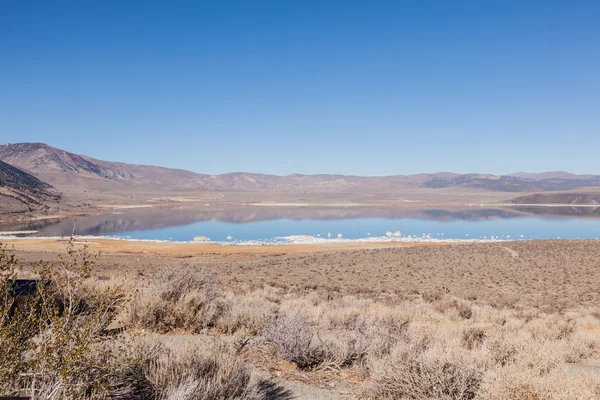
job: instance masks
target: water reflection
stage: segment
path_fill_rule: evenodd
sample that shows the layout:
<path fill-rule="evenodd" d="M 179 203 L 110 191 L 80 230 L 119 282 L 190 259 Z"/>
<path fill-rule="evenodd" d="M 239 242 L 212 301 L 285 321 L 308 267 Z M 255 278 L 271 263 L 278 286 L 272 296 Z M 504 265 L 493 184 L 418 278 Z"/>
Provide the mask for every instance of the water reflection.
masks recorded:
<path fill-rule="evenodd" d="M 357 220 L 384 221 L 389 220 L 434 221 L 446 223 L 509 220 L 515 220 L 534 217 L 541 218 L 584 218 L 589 219 L 600 218 L 600 207 L 540 207 L 486 208 L 475 207 L 450 209 L 364 207 L 279 207 L 255 206 L 241 207 L 226 206 L 217 208 L 209 207 L 191 208 L 187 207 L 171 208 L 164 207 L 131 209 L 125 209 L 94 216 L 78 217 L 75 233 L 79 235 L 105 236 L 144 231 L 160 231 L 168 228 L 183 227 L 205 222 L 219 222 L 231 224 L 245 224 L 256 223 L 257 229 L 261 229 L 258 223 L 275 220 L 280 226 L 284 220 L 293 225 L 293 221 L 344 221 L 351 224 L 354 219 L 353 229 L 362 223 L 365 227 L 365 232 L 369 231 L 368 222 L 361 223 Z M 73 230 L 74 219 L 48 219 L 10 225 L 1 227 L 1 231 L 37 231 L 33 236 L 49 236 L 70 235 Z M 161 232 L 156 238 L 162 239 L 165 235 Z M 235 236 L 233 227 L 230 233 Z M 291 231 L 287 234 L 298 233 Z"/>

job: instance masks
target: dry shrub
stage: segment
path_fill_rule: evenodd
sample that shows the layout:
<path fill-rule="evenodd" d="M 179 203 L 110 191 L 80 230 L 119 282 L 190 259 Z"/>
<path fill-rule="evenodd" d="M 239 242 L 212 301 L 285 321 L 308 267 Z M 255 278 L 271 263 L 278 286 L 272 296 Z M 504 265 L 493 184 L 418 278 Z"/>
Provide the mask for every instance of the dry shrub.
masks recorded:
<path fill-rule="evenodd" d="M 340 299 L 324 303 L 319 305 L 320 311 L 320 328 L 326 331 L 335 331 L 335 335 L 321 335 L 326 346 L 328 338 L 335 338 L 335 349 L 347 349 L 344 363 L 334 363 L 339 365 L 359 367 L 357 372 L 363 376 L 368 375 L 368 360 L 377 359 L 389 354 L 391 349 L 405 336 L 409 320 L 416 310 L 412 305 L 405 304 L 401 307 L 391 307 L 365 299 L 359 299 L 349 296 Z M 334 357 L 335 360 L 341 357 Z"/>
<path fill-rule="evenodd" d="M 535 375 L 517 366 L 511 366 L 489 373 L 483 381 L 478 397 L 487 400 L 520 400 L 524 399 L 539 400 L 584 399 L 595 399 L 600 396 L 600 392 L 597 378 L 584 375 L 568 375 L 563 369 L 557 370 L 546 376 Z"/>
<path fill-rule="evenodd" d="M 517 341 L 514 337 L 508 338 L 501 334 L 492 338 L 488 341 L 487 346 L 490 352 L 491 360 L 495 365 L 502 367 L 514 363 L 518 354 L 520 347 Z"/>
<path fill-rule="evenodd" d="M 169 275 L 138 295 L 131 303 L 127 313 L 126 320 L 130 325 L 139 328 L 163 333 L 178 329 L 196 333 L 201 331 L 205 328 L 213 326 L 219 317 L 224 313 L 225 305 L 215 284 L 199 276 L 189 274 L 182 276 Z"/>
<path fill-rule="evenodd" d="M 487 336 L 486 329 L 481 326 L 471 326 L 464 329 L 462 333 L 462 344 L 466 349 L 471 350 L 479 348 L 483 345 L 485 340 Z"/>
<path fill-rule="evenodd" d="M 15 309 L 10 287 L 18 272 L 16 261 L 7 252 L 0 252 L 0 388 L 6 394 L 29 394 L 33 385 L 37 397 L 56 398 L 191 400 L 196 399 L 245 399 L 286 398 L 289 394 L 267 381 L 258 379 L 252 369 L 240 361 L 238 354 L 259 354 L 265 344 L 273 348 L 285 359 L 298 365 L 309 380 L 316 369 L 322 377 L 328 371 L 370 379 L 370 395 L 374 398 L 409 399 L 490 399 L 494 400 L 535 399 L 600 398 L 592 378 L 569 376 L 564 371 L 565 364 L 593 356 L 598 347 L 597 333 L 600 321 L 592 312 L 573 311 L 562 314 L 546 314 L 535 308 L 500 309 L 476 302 L 469 302 L 443 294 L 429 304 L 421 298 L 392 304 L 351 296 L 333 298 L 314 292 L 302 295 L 270 287 L 243 294 L 223 293 L 207 279 L 194 275 L 160 277 L 129 302 L 123 293 L 130 293 L 126 282 L 98 282 L 89 279 L 92 261 L 72 247 L 58 269 L 49 267 L 42 271 L 42 280 L 53 280 L 55 285 L 40 286 L 39 295 Z M 235 334 L 228 346 L 219 339 L 197 347 L 132 346 L 123 340 L 130 332 L 118 337 L 106 335 L 124 304 L 129 304 L 124 315 L 125 327 L 141 328 L 163 333 L 181 330 L 197 333 L 211 327 L 210 335 Z M 259 340 L 250 341 L 249 336 L 259 333 Z M 208 334 L 192 338 L 207 340 Z M 266 358 L 264 368 L 273 360 Z"/>
<path fill-rule="evenodd" d="M 299 368 L 307 370 L 328 369 L 338 370 L 355 366 L 363 366 L 369 347 L 368 339 L 355 332 L 331 332 L 313 333 L 310 327 L 306 316 L 298 312 L 286 311 L 269 322 L 261 332 L 261 336 L 265 344 L 272 346 L 285 360 L 295 363 Z"/>
<path fill-rule="evenodd" d="M 216 322 L 217 328 L 222 332 L 229 334 L 233 334 L 239 331 L 243 331 L 246 335 L 256 335 L 277 311 L 277 305 L 262 297 L 260 292 L 250 294 L 238 295 L 228 294 L 225 299 L 226 305 L 225 311 L 220 316 Z"/>
<path fill-rule="evenodd" d="M 108 292 L 98 293 L 93 303 L 84 301 L 84 284 L 89 278 L 95 258 L 87 253 L 85 248 L 78 247 L 71 237 L 58 265 L 44 265 L 40 271 L 35 294 L 20 303 L 19 307 L 7 313 L 5 307 L 16 300 L 5 289 L 10 286 L 15 278 L 15 258 L 4 253 L 0 258 L 0 287 L 4 296 L 1 310 L 0 335 L 2 342 L 0 373 L 0 386 L 4 393 L 21 394 L 25 392 L 41 398 L 79 399 L 84 398 L 102 398 L 107 396 L 116 376 L 136 362 L 128 358 L 121 347 L 113 344 L 112 339 L 105 334 L 106 328 L 110 325 L 123 301 L 123 294 L 118 289 Z M 4 351 L 11 351 L 9 358 L 5 357 Z"/>
<path fill-rule="evenodd" d="M 547 316 L 539 317 L 528 322 L 526 329 L 531 333 L 534 338 L 542 340 L 552 340 L 567 339 L 572 336 L 576 329 L 576 322 L 573 320 L 564 316 L 556 315 Z"/>
<path fill-rule="evenodd" d="M 473 310 L 471 304 L 468 302 L 448 295 L 444 295 L 441 299 L 438 300 L 433 303 L 434 309 L 442 313 L 456 313 L 460 318 L 465 319 L 471 319 L 473 315 Z"/>
<path fill-rule="evenodd" d="M 260 379 L 254 374 L 251 368 L 239 361 L 232 347 L 221 341 L 217 340 L 200 347 L 181 347 L 174 349 L 166 349 L 149 363 L 147 374 L 148 380 L 152 383 L 158 394 L 157 398 L 161 400 L 194 400 L 198 399 L 213 400 L 239 399 L 250 400 L 257 400 L 273 398 L 289 399 L 289 393 L 269 381 Z"/>
<path fill-rule="evenodd" d="M 555 340 L 544 340 L 536 338 L 526 331 L 520 330 L 515 332 L 498 330 L 486 342 L 486 346 L 490 353 L 490 360 L 498 367 L 503 367 L 511 365 L 518 365 L 522 368 L 532 370 L 534 374 L 541 375 L 547 374 L 568 362 L 576 362 L 591 355 L 595 347 L 594 343 L 579 337 L 573 337 L 569 339 Z"/>
<path fill-rule="evenodd" d="M 355 332 L 341 332 L 339 333 L 322 333 L 317 336 L 319 343 L 319 348 L 322 359 L 321 363 L 316 368 L 323 370 L 331 370 L 338 371 L 344 369 L 352 369 L 356 375 L 364 377 L 368 376 L 370 344 L 368 338 Z"/>
<path fill-rule="evenodd" d="M 415 399 L 419 400 L 432 399 L 475 399 L 481 382 L 482 373 L 475 360 L 467 353 L 459 349 L 456 343 L 438 343 L 423 350 L 422 345 L 408 344 L 401 344 L 394 348 L 390 355 L 374 362 L 372 367 L 373 395 L 393 399 Z M 445 347 L 453 345 L 457 347 Z"/>
<path fill-rule="evenodd" d="M 471 319 L 473 314 L 473 312 L 471 306 L 465 302 L 460 302 L 457 307 L 458 311 L 460 317 L 464 319 Z"/>
<path fill-rule="evenodd" d="M 16 307 L 17 300 L 14 295 L 12 282 L 17 278 L 17 261 L 14 255 L 7 251 L 5 247 L 0 247 L 0 363 L 0 389 L 7 393 L 11 390 L 16 376 L 28 370 L 28 365 L 25 359 L 19 355 L 33 348 L 31 337 L 36 333 L 35 324 L 26 317 L 26 310 L 22 307 Z"/>
<path fill-rule="evenodd" d="M 313 340 L 315 336 L 310 327 L 306 316 L 299 312 L 287 311 L 272 319 L 265 326 L 261 332 L 261 336 L 266 344 L 273 346 L 284 359 L 290 362 L 297 364 L 299 368 L 304 369 L 314 368 L 322 363 L 324 359 L 323 352 L 320 341 Z"/>

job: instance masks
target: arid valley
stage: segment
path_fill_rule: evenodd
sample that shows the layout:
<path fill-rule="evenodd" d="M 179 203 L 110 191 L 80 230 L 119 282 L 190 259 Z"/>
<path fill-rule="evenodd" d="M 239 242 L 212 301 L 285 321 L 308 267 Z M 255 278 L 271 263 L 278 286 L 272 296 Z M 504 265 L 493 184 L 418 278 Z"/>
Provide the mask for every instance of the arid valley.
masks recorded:
<path fill-rule="evenodd" d="M 600 1 L 273 1 L 1 1 L 0 7 L 0 400 L 600 400 L 600 74 Z"/>
<path fill-rule="evenodd" d="M 79 352 L 72 346 L 67 364 L 51 355 L 65 351 L 56 346 L 36 362 L 47 366 L 79 366 L 76 375 L 44 374 L 38 384 L 40 393 L 52 389 L 51 383 L 68 375 L 77 385 L 64 384 L 63 395 L 76 397 L 80 386 L 99 394 L 91 379 L 119 398 L 175 398 L 188 389 L 190 398 L 304 399 L 399 398 L 430 399 L 539 399 L 594 398 L 599 395 L 600 330 L 599 301 L 600 219 L 594 177 L 558 173 L 509 177 L 445 174 L 426 176 L 371 178 L 336 176 L 262 176 L 250 174 L 210 177 L 185 172 L 101 162 L 40 144 L 0 146 L 0 159 L 12 164 L 4 169 L 3 237 L 2 271 L 9 291 L 11 279 L 50 279 L 58 284 L 55 294 L 67 293 L 80 310 L 52 318 L 76 318 L 60 339 L 76 347 L 79 332 L 88 334 L 95 345 Z M 19 347 L 28 341 L 5 330 L 4 342 Z M 93 369 L 97 357 L 108 360 L 105 369 Z M 149 171 L 164 178 L 145 179 Z M 30 365 L 11 365 L 26 372 Z M 101 312 L 102 320 L 86 320 Z M 110 346 L 125 346 L 116 354 Z M 16 387 L 8 377 L 5 388 Z"/>

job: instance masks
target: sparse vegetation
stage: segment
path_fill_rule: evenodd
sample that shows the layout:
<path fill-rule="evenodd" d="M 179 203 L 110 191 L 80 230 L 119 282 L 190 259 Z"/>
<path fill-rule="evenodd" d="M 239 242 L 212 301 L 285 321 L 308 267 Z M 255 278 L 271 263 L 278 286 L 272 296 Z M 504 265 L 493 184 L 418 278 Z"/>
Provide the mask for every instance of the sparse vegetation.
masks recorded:
<path fill-rule="evenodd" d="M 124 278 L 97 280 L 92 273 L 94 259 L 72 239 L 61 261 L 36 270 L 41 283 L 37 294 L 15 307 L 10 287 L 19 272 L 17 259 L 4 249 L 0 256 L 1 325 L 0 386 L 4 394 L 34 394 L 34 398 L 147 399 L 167 400 L 192 399 L 257 399 L 288 398 L 291 394 L 271 379 L 276 378 L 318 384 L 324 382 L 369 399 L 553 399 L 598 398 L 600 383 L 593 376 L 567 373 L 568 364 L 597 357 L 600 346 L 596 333 L 600 328 L 597 310 L 580 308 L 551 313 L 535 307 L 493 307 L 483 301 L 456 298 L 444 290 L 424 295 L 419 293 L 387 301 L 359 294 L 352 295 L 310 290 L 302 292 L 268 286 L 234 292 L 224 289 L 200 271 L 175 272 L 150 278 L 145 285 L 136 285 Z"/>
<path fill-rule="evenodd" d="M 214 326 L 215 322 L 223 313 L 225 304 L 219 296 L 214 285 L 200 277 L 191 275 L 176 276 L 172 274 L 158 279 L 149 286 L 142 296 L 135 297 L 129 309 L 128 322 L 135 327 L 163 333 L 178 329 L 196 333 L 206 328 Z"/>
<path fill-rule="evenodd" d="M 154 343 L 145 343 L 148 339 L 135 332 L 117 329 L 117 334 L 111 333 L 111 326 L 128 310 L 139 310 L 139 297 L 127 298 L 123 279 L 114 285 L 92 279 L 90 275 L 95 259 L 71 238 L 59 263 L 43 265 L 37 272 L 38 280 L 35 293 L 25 299 L 15 295 L 12 286 L 18 275 L 18 264 L 15 256 L 4 247 L 0 253 L 0 340 L 0 389 L 2 394 L 27 395 L 35 399 L 162 399 L 166 400 L 195 399 L 262 399 L 271 393 L 277 393 L 279 388 L 266 380 L 257 378 L 250 367 L 237 358 L 233 345 L 221 344 L 209 351 L 176 352 L 166 348 L 155 338 Z M 193 332 L 200 326 L 208 326 L 211 319 L 209 313 L 199 314 L 204 306 L 212 307 L 218 304 L 216 296 L 211 297 L 206 286 L 192 277 L 169 280 L 168 285 L 157 297 L 164 303 L 175 305 L 176 314 L 170 319 L 163 319 L 161 314 L 152 321 L 159 321 L 151 327 L 159 331 L 175 327 Z M 130 299 L 135 301 L 133 306 L 125 307 Z M 159 308 L 148 308 L 150 314 Z M 134 317 L 130 321 L 140 321 Z"/>

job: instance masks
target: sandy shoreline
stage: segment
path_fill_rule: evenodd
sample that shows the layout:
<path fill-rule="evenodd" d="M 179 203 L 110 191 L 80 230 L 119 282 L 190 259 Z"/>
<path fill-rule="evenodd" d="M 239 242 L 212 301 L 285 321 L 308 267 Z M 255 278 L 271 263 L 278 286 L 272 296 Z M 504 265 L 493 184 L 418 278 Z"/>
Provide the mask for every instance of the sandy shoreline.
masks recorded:
<path fill-rule="evenodd" d="M 231 245 L 215 243 L 189 242 L 134 241 L 108 238 L 76 238 L 75 243 L 79 245 L 86 245 L 92 251 L 100 251 L 104 253 L 126 253 L 180 255 L 221 254 L 237 254 L 242 253 L 265 254 L 294 253 L 314 253 L 332 251 L 375 249 L 424 246 L 461 245 L 473 243 L 469 241 L 459 242 L 428 241 L 418 242 L 400 242 L 390 241 L 356 242 L 352 241 L 344 242 L 312 243 L 284 244 L 273 244 Z M 27 250 L 58 251 L 63 250 L 69 238 L 0 238 L 0 242 L 16 250 Z"/>

